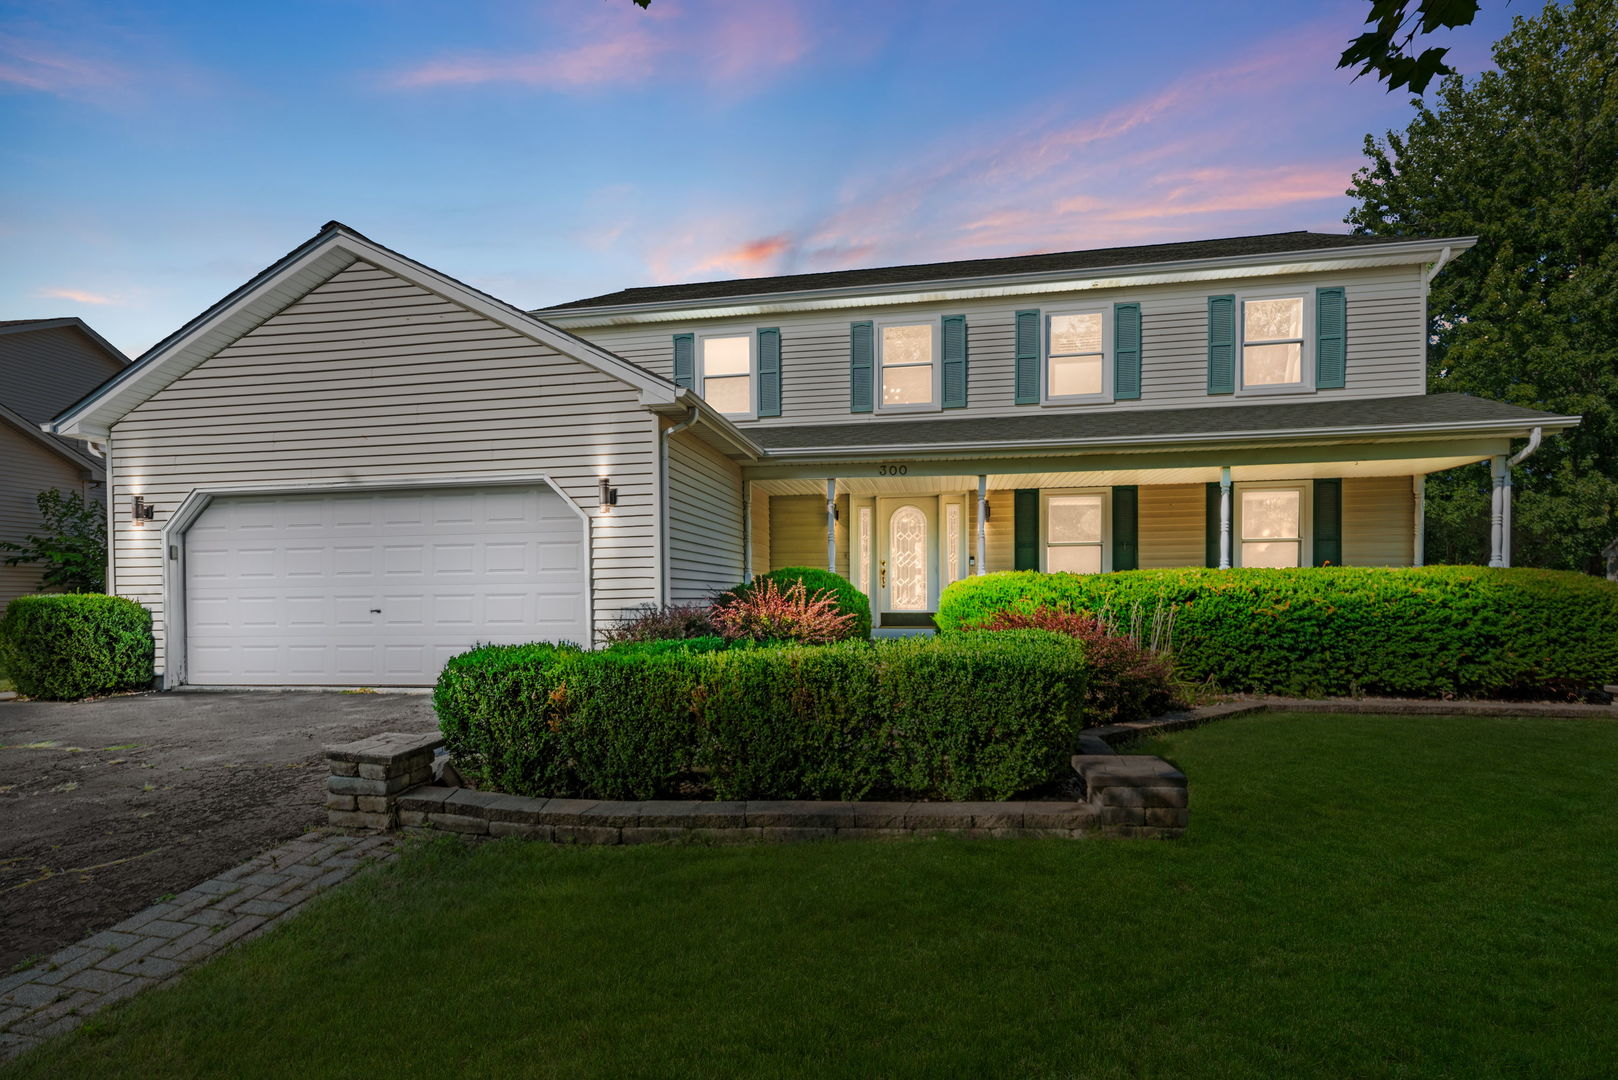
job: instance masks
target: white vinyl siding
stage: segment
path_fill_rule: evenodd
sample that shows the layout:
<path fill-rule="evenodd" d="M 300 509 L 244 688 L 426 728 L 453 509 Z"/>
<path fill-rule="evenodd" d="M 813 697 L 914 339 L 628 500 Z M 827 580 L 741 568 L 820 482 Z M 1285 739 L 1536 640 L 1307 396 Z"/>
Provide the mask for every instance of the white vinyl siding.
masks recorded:
<path fill-rule="evenodd" d="M 754 488 L 751 501 L 751 571 L 756 575 L 766 572 L 771 568 L 771 558 L 772 542 L 770 525 L 771 521 L 771 496 Z"/>
<path fill-rule="evenodd" d="M 759 317 L 782 329 L 782 416 L 740 425 L 849 423 L 853 421 L 904 422 L 880 413 L 862 417 L 849 412 L 849 323 L 857 318 L 935 321 L 944 314 L 966 314 L 970 344 L 969 407 L 951 411 L 950 417 L 1028 415 L 1028 407 L 1013 404 L 1014 312 L 1036 308 L 1044 312 L 1138 300 L 1142 306 L 1142 391 L 1140 400 L 1078 407 L 1109 410 L 1202 407 L 1245 407 L 1252 399 L 1207 393 L 1207 297 L 1214 294 L 1289 288 L 1310 298 L 1316 286 L 1345 286 L 1348 316 L 1347 378 L 1345 388 L 1296 395 L 1286 400 L 1371 398 L 1425 393 L 1425 299 L 1417 266 L 1278 276 L 1266 279 L 1104 289 L 1008 299 L 956 300 L 864 310 L 859 308 L 802 314 L 774 313 Z M 574 332 L 664 377 L 672 375 L 672 333 L 704 331 L 701 322 L 678 318 L 639 326 L 575 327 Z"/>
<path fill-rule="evenodd" d="M 421 479 L 474 481 L 481 475 L 546 475 L 593 518 L 591 563 L 595 626 L 609 625 L 624 607 L 652 600 L 657 590 L 655 418 L 641 409 L 635 388 L 377 268 L 355 262 L 145 401 L 113 428 L 116 507 L 139 493 L 156 507 L 156 519 L 136 528 L 125 514 L 114 514 L 118 591 L 151 608 L 159 641 L 159 671 L 165 664 L 162 523 L 193 489 Z M 601 476 L 619 490 L 619 502 L 606 522 L 593 513 Z"/>
<path fill-rule="evenodd" d="M 1343 564 L 1349 566 L 1409 566 L 1413 556 L 1414 497 L 1411 478 L 1405 476 L 1345 478 L 1342 487 L 1342 544 Z"/>
<path fill-rule="evenodd" d="M 682 432 L 671 439 L 669 469 L 669 528 L 670 601 L 676 603 L 700 602 L 743 581 L 743 545 L 741 479 L 739 466 L 691 434 Z"/>
<path fill-rule="evenodd" d="M 1138 561 L 1141 569 L 1159 569 L 1203 566 L 1205 561 L 1205 488 L 1197 484 L 1141 485 L 1138 490 Z"/>
<path fill-rule="evenodd" d="M 769 499 L 770 565 L 759 570 L 799 566 L 822 568 L 826 567 L 826 499 L 822 496 L 776 495 Z M 836 572 L 847 576 L 849 569 L 849 499 L 845 494 L 837 499 L 838 518 L 835 529 L 837 552 Z"/>

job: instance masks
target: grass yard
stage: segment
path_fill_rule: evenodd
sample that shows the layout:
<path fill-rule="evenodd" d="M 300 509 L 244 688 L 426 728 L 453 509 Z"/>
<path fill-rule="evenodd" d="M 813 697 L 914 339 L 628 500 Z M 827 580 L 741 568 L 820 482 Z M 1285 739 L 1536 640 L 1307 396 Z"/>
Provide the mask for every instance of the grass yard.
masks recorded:
<path fill-rule="evenodd" d="M 1232 720 L 1152 744 L 1191 776 L 1193 825 L 1184 841 L 925 841 L 734 848 L 561 848 L 507 841 L 469 849 L 440 840 L 334 894 L 294 923 L 16 1062 L 17 1079 L 36 1077 L 674 1077 L 1611 1077 L 1618 1057 L 1618 725 L 1608 721 L 1267 715 Z"/>

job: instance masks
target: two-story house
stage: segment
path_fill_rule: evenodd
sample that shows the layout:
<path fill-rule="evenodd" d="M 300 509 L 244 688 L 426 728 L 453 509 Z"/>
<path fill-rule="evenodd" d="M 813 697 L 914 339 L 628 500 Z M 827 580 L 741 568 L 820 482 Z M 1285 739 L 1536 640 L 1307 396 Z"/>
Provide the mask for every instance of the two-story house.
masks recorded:
<path fill-rule="evenodd" d="M 95 502 L 104 498 L 104 464 L 83 443 L 43 432 L 40 425 L 126 367 L 130 360 L 78 317 L 61 317 L 0 321 L 0 540 L 18 542 L 43 530 L 36 497 L 45 490 L 61 490 Z M 35 564 L 4 565 L 13 552 L 0 551 L 0 613 L 17 596 L 37 591 L 41 587 L 42 569 Z"/>
<path fill-rule="evenodd" d="M 164 685 L 403 685 L 432 683 L 444 659 L 478 641 L 587 640 L 637 604 L 700 600 L 764 568 L 822 564 L 852 577 L 885 627 L 924 625 L 948 582 L 1013 567 L 1103 573 L 1135 567 L 1420 564 L 1423 477 L 1486 459 L 1497 475 L 1495 562 L 1508 564 L 1509 458 L 1578 420 L 1460 395 L 1426 395 L 1427 285 L 1472 239 L 1406 240 L 1300 233 L 627 290 L 527 313 L 332 223 L 49 425 L 53 432 L 94 441 L 106 456 L 113 490 L 113 591 L 141 600 L 155 615 Z"/>

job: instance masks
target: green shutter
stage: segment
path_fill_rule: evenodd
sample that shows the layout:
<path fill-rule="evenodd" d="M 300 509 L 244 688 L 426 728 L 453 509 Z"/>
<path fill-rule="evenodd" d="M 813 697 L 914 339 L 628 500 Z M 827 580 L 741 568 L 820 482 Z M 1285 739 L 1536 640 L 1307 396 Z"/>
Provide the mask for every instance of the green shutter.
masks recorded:
<path fill-rule="evenodd" d="M 1039 404 L 1041 399 L 1040 388 L 1041 349 L 1041 313 L 1037 310 L 1023 310 L 1015 313 L 1015 404 Z"/>
<path fill-rule="evenodd" d="M 1221 516 L 1221 486 L 1219 482 L 1208 482 L 1206 486 L 1205 513 L 1205 565 L 1210 568 L 1218 568 L 1220 564 Z"/>
<path fill-rule="evenodd" d="M 1315 566 L 1332 565 L 1342 565 L 1342 538 L 1341 479 L 1315 479 L 1313 489 L 1313 562 Z"/>
<path fill-rule="evenodd" d="M 1236 301 L 1233 295 L 1208 297 L 1208 356 L 1207 389 L 1209 394 L 1230 394 L 1234 392 L 1236 343 Z"/>
<path fill-rule="evenodd" d="M 673 335 L 673 380 L 677 386 L 690 389 L 695 389 L 694 335 L 688 333 Z"/>
<path fill-rule="evenodd" d="M 968 368 L 966 315 L 950 315 L 941 318 L 942 408 L 965 408 L 967 404 L 967 388 Z"/>
<path fill-rule="evenodd" d="M 1112 487 L 1111 513 L 1112 517 L 1112 567 L 1114 571 L 1139 569 L 1138 517 L 1138 487 L 1133 484 Z"/>
<path fill-rule="evenodd" d="M 873 411 L 873 382 L 874 330 L 872 321 L 851 323 L 850 368 L 850 412 L 869 413 Z"/>
<path fill-rule="evenodd" d="M 1323 389 L 1344 388 L 1346 379 L 1346 293 L 1342 286 L 1316 289 L 1316 386 Z"/>
<path fill-rule="evenodd" d="M 1141 395 L 1141 369 L 1142 347 L 1141 313 L 1139 303 L 1120 303 L 1114 305 L 1114 400 L 1138 400 Z"/>
<path fill-rule="evenodd" d="M 757 331 L 758 365 L 758 388 L 757 415 L 761 417 L 779 417 L 781 413 L 781 371 L 780 330 L 776 328 L 762 328 Z"/>
<path fill-rule="evenodd" d="M 1039 552 L 1040 548 L 1039 489 L 1017 489 L 1014 494 L 1014 570 L 1038 570 L 1040 566 Z"/>

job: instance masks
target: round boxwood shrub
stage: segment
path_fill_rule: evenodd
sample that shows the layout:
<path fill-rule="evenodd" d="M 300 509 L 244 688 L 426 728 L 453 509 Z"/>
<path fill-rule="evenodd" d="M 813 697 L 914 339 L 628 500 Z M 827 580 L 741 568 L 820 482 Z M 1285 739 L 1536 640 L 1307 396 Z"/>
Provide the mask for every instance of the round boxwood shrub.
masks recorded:
<path fill-rule="evenodd" d="M 951 583 L 942 596 L 937 623 L 948 630 L 983 621 L 1002 611 L 1083 611 L 1126 626 L 1142 612 L 1146 623 L 1165 608 L 1173 611 L 1172 657 L 1181 677 L 1228 691 L 1317 696 L 1373 694 L 1414 697 L 1567 698 L 1618 679 L 1618 585 L 1576 572 L 1435 565 L 1421 568 L 1173 569 L 1090 575 L 1001 572 Z"/>
<path fill-rule="evenodd" d="M 98 594 L 25 595 L 10 602 L 0 623 L 0 669 L 22 695 L 50 699 L 74 699 L 132 689 L 150 688 L 155 654 L 150 612 L 129 599 Z"/>
<path fill-rule="evenodd" d="M 838 613 L 854 615 L 854 620 L 847 632 L 848 638 L 869 638 L 871 631 L 871 614 L 869 600 L 850 580 L 836 573 L 811 567 L 786 567 L 755 576 L 753 582 L 737 586 L 715 599 L 715 607 L 734 597 L 747 595 L 767 580 L 774 582 L 784 594 L 795 583 L 802 582 L 808 595 L 812 597 L 825 590 L 835 595 Z"/>

